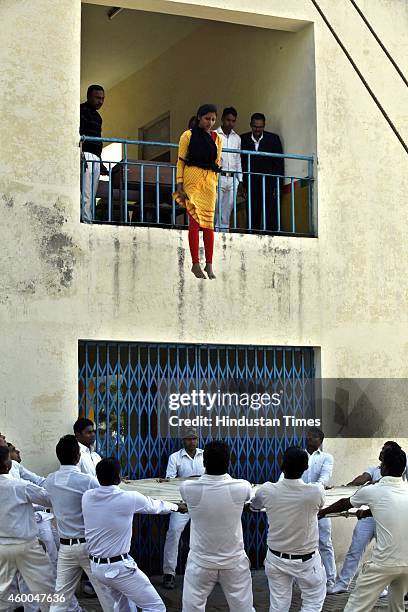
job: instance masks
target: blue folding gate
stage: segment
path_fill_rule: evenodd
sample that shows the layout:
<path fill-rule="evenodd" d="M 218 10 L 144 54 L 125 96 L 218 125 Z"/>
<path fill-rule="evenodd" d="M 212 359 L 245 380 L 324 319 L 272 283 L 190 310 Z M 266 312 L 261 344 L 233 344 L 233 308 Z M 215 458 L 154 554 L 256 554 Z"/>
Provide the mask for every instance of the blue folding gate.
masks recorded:
<path fill-rule="evenodd" d="M 142 343 L 130 343 L 79 341 L 79 414 L 94 419 L 97 429 L 97 450 L 103 456 L 117 456 L 121 461 L 124 475 L 134 479 L 164 476 L 169 455 L 180 448 L 179 440 L 163 434 L 160 428 L 159 413 L 168 400 L 169 393 L 185 393 L 195 389 L 226 386 L 230 383 L 245 389 L 256 381 L 263 381 L 265 389 L 285 388 L 285 413 L 300 417 L 314 414 L 313 395 L 305 388 L 315 377 L 313 348 L 297 347 L 284 347 Z M 302 429 L 287 426 L 283 435 L 259 437 L 251 435 L 243 427 L 236 436 L 223 435 L 232 450 L 231 475 L 257 483 L 277 479 L 282 452 L 288 446 L 302 442 Z M 160 572 L 167 519 L 163 517 L 135 517 L 133 552 L 140 567 L 150 574 Z M 248 514 L 242 518 L 247 553 L 254 567 L 261 567 L 265 555 L 266 539 L 265 516 Z M 183 559 L 178 568 L 183 570 Z"/>

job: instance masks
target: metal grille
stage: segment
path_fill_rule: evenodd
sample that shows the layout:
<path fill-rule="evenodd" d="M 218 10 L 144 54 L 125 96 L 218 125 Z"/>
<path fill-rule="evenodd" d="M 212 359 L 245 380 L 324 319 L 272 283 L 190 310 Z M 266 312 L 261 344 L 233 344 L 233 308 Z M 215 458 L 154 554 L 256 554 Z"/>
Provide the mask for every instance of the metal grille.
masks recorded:
<path fill-rule="evenodd" d="M 138 479 L 164 476 L 169 455 L 180 448 L 179 440 L 160 434 L 159 413 L 167 409 L 169 393 L 187 393 L 194 389 L 228 387 L 229 382 L 246 389 L 256 381 L 262 380 L 267 387 L 274 388 L 281 386 L 285 388 L 285 412 L 299 417 L 313 415 L 313 397 L 305 391 L 306 384 L 314 378 L 314 353 L 312 348 L 288 347 L 262 347 L 178 344 L 124 343 L 80 341 L 79 346 L 79 414 L 95 421 L 97 429 L 97 449 L 102 456 L 117 456 L 121 461 L 124 474 L 133 479 Z M 250 436 L 244 427 L 236 437 L 224 436 L 232 451 L 231 475 L 255 483 L 278 479 L 281 454 L 287 446 L 303 442 L 298 428 L 287 427 L 283 436 L 267 437 Z M 135 522 L 134 554 L 140 566 L 149 573 L 159 573 L 167 521 L 164 517 L 136 517 Z M 266 534 L 265 516 L 245 515 L 243 521 L 246 550 L 254 567 L 260 567 L 265 556 Z M 205 438 L 199 442 L 205 445 Z"/>

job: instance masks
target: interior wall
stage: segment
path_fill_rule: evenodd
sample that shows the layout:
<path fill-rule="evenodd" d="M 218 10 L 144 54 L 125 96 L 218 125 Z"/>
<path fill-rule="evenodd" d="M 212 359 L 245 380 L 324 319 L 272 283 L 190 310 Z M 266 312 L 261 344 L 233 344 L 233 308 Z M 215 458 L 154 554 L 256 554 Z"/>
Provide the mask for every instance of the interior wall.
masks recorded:
<path fill-rule="evenodd" d="M 314 48 L 313 26 L 308 26 L 297 33 L 292 33 L 213 22 L 204 22 L 203 26 L 176 44 L 145 67 L 107 91 L 106 101 L 102 111 L 104 121 L 103 132 L 104 136 L 136 139 L 140 127 L 169 111 L 171 119 L 171 142 L 177 142 L 180 134 L 187 126 L 188 121 L 200 104 L 209 101 L 216 103 L 220 110 L 225 106 L 234 105 L 238 111 L 237 131 L 241 133 L 249 130 L 249 117 L 254 112 L 264 112 L 267 117 L 267 129 L 280 134 L 285 152 L 301 154 L 315 153 L 316 147 Z M 288 162 L 287 172 L 306 172 L 308 168 L 298 162 Z"/>

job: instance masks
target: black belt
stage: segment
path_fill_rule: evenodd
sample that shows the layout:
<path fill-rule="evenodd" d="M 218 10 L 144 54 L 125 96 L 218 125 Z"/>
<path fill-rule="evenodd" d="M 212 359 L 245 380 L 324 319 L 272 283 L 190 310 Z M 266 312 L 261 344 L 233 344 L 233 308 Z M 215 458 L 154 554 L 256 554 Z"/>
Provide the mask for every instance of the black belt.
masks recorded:
<path fill-rule="evenodd" d="M 68 539 L 64 538 L 60 538 L 60 543 L 66 545 L 71 545 L 76 544 L 83 543 L 87 542 L 85 538 L 70 538 Z"/>
<path fill-rule="evenodd" d="M 101 564 L 108 564 L 117 562 L 122 560 L 126 560 L 128 557 L 128 553 L 125 554 L 116 556 L 108 558 L 101 558 L 95 557 L 91 554 L 89 557 L 94 563 Z"/>
<path fill-rule="evenodd" d="M 234 176 L 234 172 L 222 171 L 221 172 L 221 176 L 228 177 L 232 177 Z"/>
<path fill-rule="evenodd" d="M 303 555 L 290 554 L 286 553 L 282 553 L 278 551 L 273 550 L 268 547 L 269 551 L 276 556 L 280 557 L 281 558 L 293 560 L 299 560 L 306 561 L 310 559 L 314 556 L 315 552 L 310 553 Z"/>

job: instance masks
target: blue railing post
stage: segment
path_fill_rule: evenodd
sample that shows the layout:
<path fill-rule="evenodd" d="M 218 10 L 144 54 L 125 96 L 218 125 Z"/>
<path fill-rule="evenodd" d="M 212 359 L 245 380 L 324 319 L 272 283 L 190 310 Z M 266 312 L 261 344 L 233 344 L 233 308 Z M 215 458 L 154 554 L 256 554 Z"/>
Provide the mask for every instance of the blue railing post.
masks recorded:
<path fill-rule="evenodd" d="M 248 229 L 250 230 L 252 229 L 251 208 L 251 152 L 248 156 L 248 190 L 247 194 L 248 200 Z"/>
<path fill-rule="evenodd" d="M 277 231 L 280 232 L 281 230 L 281 210 L 280 201 L 281 203 L 280 186 L 281 180 L 279 176 L 276 178 L 277 182 Z"/>
<path fill-rule="evenodd" d="M 238 180 L 235 172 L 234 171 L 233 178 L 233 219 L 234 217 L 233 225 L 235 230 L 237 227 L 237 213 L 236 209 L 237 205 L 237 180 Z"/>
<path fill-rule="evenodd" d="M 309 233 L 312 234 L 313 232 L 313 218 L 312 214 L 313 206 L 313 159 L 309 159 L 308 162 L 308 209 L 309 229 Z"/>
<path fill-rule="evenodd" d="M 142 162 L 140 170 L 140 219 L 141 223 L 143 223 L 144 219 L 144 165 Z"/>
<path fill-rule="evenodd" d="M 95 219 L 95 203 L 94 182 L 94 164 L 95 164 L 94 160 L 90 160 L 91 166 L 91 202 L 90 207 L 91 221 L 93 222 Z"/>
<path fill-rule="evenodd" d="M 85 158 L 81 158 L 81 191 L 82 189 L 81 198 L 81 220 L 85 222 L 85 191 L 84 187 L 85 171 L 86 162 Z"/>
<path fill-rule="evenodd" d="M 262 176 L 262 198 L 263 218 L 263 229 L 265 232 L 266 228 L 266 195 L 265 191 L 266 187 L 266 176 L 264 173 Z"/>
<path fill-rule="evenodd" d="M 109 162 L 109 173 L 108 194 L 108 221 L 111 222 L 112 220 L 112 191 L 111 170 L 111 162 Z"/>
<path fill-rule="evenodd" d="M 128 158 L 127 143 L 125 143 L 124 146 L 124 164 L 125 168 L 124 169 L 125 173 L 124 188 L 124 221 L 126 225 L 128 222 L 128 213 L 127 209 L 128 205 Z"/>

